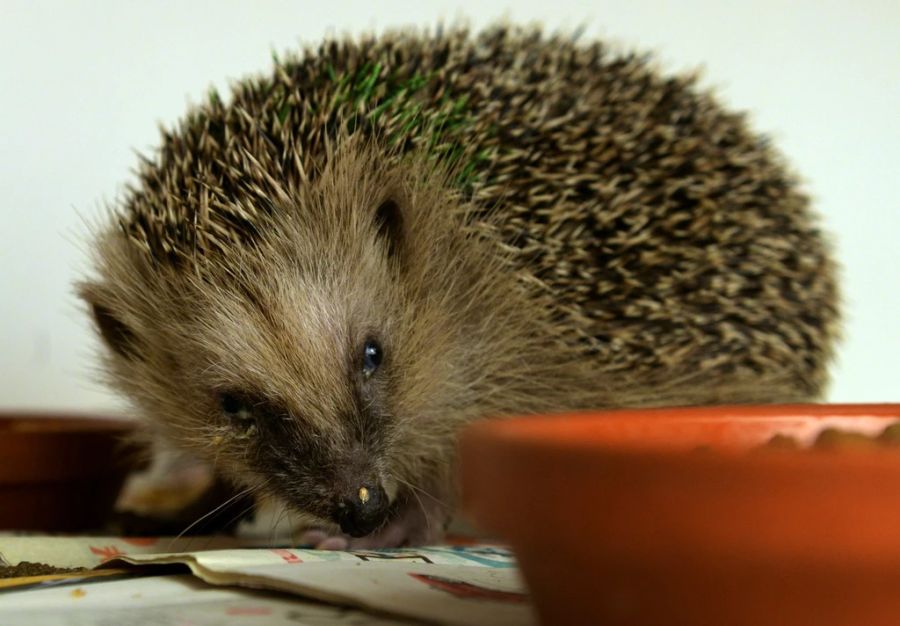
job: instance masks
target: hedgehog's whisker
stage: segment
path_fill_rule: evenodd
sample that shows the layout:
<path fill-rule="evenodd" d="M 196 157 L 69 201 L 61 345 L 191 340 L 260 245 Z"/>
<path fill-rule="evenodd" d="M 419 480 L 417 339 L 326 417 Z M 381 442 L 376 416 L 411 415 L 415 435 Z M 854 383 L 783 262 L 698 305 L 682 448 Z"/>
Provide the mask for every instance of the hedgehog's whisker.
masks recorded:
<path fill-rule="evenodd" d="M 430 519 L 426 509 L 421 499 L 417 493 L 420 489 L 408 482 L 396 476 L 392 476 L 395 480 L 408 487 L 415 498 L 422 513 L 425 520 L 427 530 L 430 535 Z M 422 491 L 428 495 L 427 492 Z"/>
<path fill-rule="evenodd" d="M 250 504 L 237 514 L 230 519 L 226 525 L 226 527 L 229 526 L 246 515 L 249 512 L 256 506 L 256 502 L 251 502 Z"/>
<path fill-rule="evenodd" d="M 451 508 L 449 504 L 438 498 L 426 490 L 411 483 L 395 475 L 391 475 L 392 478 L 410 489 L 414 494 L 417 492 L 425 496 L 439 505 L 447 509 Z"/>
<path fill-rule="evenodd" d="M 426 509 L 419 495 L 413 489 L 412 493 L 416 500 L 425 520 L 426 530 L 430 537 L 431 528 L 430 519 Z"/>
<path fill-rule="evenodd" d="M 289 517 L 289 511 L 288 506 L 278 501 L 276 506 L 280 506 L 281 511 L 277 516 L 273 516 L 273 520 L 269 535 L 269 543 L 272 544 L 275 542 L 278 526 L 283 520 Z M 289 528 L 293 529 L 288 519 Z"/>
<path fill-rule="evenodd" d="M 180 539 L 193 528 L 202 522 L 241 498 L 251 494 L 263 485 L 258 486 L 251 486 L 239 492 L 224 502 L 200 517 L 183 529 L 170 543 L 170 547 L 176 541 Z"/>

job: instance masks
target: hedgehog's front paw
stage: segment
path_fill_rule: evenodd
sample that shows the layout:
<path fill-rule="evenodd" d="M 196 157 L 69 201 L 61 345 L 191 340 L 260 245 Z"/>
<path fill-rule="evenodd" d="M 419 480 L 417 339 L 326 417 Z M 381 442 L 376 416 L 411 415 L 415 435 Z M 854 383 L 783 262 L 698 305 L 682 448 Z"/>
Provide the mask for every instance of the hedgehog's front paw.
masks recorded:
<path fill-rule="evenodd" d="M 334 534 L 318 529 L 310 529 L 301 536 L 300 541 L 301 545 L 311 545 L 318 549 L 337 550 L 346 550 L 388 548 L 435 544 L 443 539 L 447 521 L 447 509 L 436 503 L 430 505 L 416 501 L 417 500 L 402 502 L 396 513 L 384 526 L 367 536 L 355 538 L 345 534 Z"/>

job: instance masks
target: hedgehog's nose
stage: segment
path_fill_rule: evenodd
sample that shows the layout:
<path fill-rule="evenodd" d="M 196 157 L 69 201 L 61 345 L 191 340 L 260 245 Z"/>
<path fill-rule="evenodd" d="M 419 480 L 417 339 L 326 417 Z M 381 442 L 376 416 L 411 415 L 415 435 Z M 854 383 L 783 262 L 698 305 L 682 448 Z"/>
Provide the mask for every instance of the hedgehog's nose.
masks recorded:
<path fill-rule="evenodd" d="M 389 508 L 389 499 L 384 489 L 379 485 L 366 483 L 357 487 L 355 491 L 339 501 L 335 509 L 333 516 L 343 532 L 354 537 L 361 537 L 369 534 L 383 524 Z"/>

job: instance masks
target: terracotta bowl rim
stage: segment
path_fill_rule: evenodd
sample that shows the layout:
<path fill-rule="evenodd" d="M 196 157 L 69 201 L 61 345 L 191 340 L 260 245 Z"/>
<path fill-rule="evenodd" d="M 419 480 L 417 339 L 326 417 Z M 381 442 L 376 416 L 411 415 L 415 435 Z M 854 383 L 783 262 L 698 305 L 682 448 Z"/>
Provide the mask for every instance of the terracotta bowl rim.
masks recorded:
<path fill-rule="evenodd" d="M 498 454 L 509 460 L 514 457 L 530 463 L 541 463 L 565 455 L 569 462 L 587 462 L 602 457 L 632 458 L 636 461 L 659 461 L 710 464 L 726 463 L 778 465 L 830 465 L 863 470 L 870 467 L 900 469 L 900 456 L 895 448 L 874 448 L 863 451 L 843 450 L 839 453 L 829 450 L 777 450 L 778 454 L 752 454 L 747 446 L 736 444 L 710 445 L 715 454 L 707 457 L 688 450 L 684 445 L 674 446 L 661 441 L 646 443 L 636 436 L 633 443 L 619 440 L 613 441 L 590 434 L 580 439 L 564 432 L 566 428 L 581 427 L 586 429 L 602 418 L 610 426 L 644 424 L 663 428 L 681 423 L 725 424 L 738 421 L 801 423 L 809 420 L 854 419 L 900 420 L 900 404 L 882 403 L 878 404 L 802 404 L 623 409 L 522 416 L 471 424 L 461 433 L 460 448 L 464 451 L 476 447 L 482 454 Z"/>
<path fill-rule="evenodd" d="M 531 444 L 543 445 L 558 441 L 577 445 L 579 441 L 558 434 L 560 422 L 581 426 L 594 425 L 598 418 L 623 422 L 630 421 L 653 420 L 671 424 L 681 422 L 725 422 L 737 420 L 757 421 L 822 419 L 835 418 L 867 418 L 900 420 L 900 403 L 823 404 L 728 405 L 693 407 L 662 407 L 627 409 L 603 409 L 541 414 L 512 415 L 499 419 L 481 421 L 468 425 L 465 431 L 526 445 Z M 582 441 L 588 445 L 595 445 L 598 439 L 587 439 Z"/>
<path fill-rule="evenodd" d="M 32 410 L 0 409 L 0 436 L 9 437 L 26 433 L 30 435 L 65 433 L 110 433 L 130 431 L 138 425 L 138 421 L 125 415 L 111 412 Z M 26 426 L 23 428 L 15 428 L 16 425 Z"/>

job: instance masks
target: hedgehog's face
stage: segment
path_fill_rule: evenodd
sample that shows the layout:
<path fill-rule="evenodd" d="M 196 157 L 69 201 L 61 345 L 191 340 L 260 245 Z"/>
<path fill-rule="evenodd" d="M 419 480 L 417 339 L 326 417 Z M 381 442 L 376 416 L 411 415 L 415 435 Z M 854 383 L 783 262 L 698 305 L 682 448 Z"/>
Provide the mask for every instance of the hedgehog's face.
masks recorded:
<path fill-rule="evenodd" d="M 253 476 L 268 490 L 296 508 L 338 524 L 345 533 L 358 537 L 375 531 L 404 501 L 416 502 L 404 485 L 411 484 L 430 492 L 428 455 L 451 455 L 452 438 L 442 411 L 446 374 L 441 372 L 454 351 L 439 352 L 442 340 L 430 331 L 418 331 L 422 315 L 433 315 L 429 305 L 420 304 L 403 279 L 407 275 L 400 254 L 403 210 L 409 206 L 396 198 L 377 198 L 372 202 L 359 202 L 353 215 L 326 231 L 302 220 L 277 226 L 276 235 L 254 252 L 233 260 L 212 292 L 196 281 L 197 299 L 191 333 L 197 361 L 187 366 L 197 373 L 198 405 L 205 406 L 201 422 L 215 444 L 213 454 L 238 477 Z M 418 446 L 430 428 L 438 428 L 439 445 Z M 303 206 L 306 213 L 323 207 Z"/>
<path fill-rule="evenodd" d="M 337 523 L 347 533 L 358 537 L 376 530 L 397 508 L 418 498 L 412 491 L 420 489 L 447 500 L 457 427 L 471 417 L 478 359 L 471 343 L 484 328 L 484 315 L 476 308 L 478 275 L 454 276 L 457 248 L 471 243 L 462 235 L 416 214 L 424 209 L 412 194 L 377 190 L 348 196 L 308 197 L 283 215 L 256 248 L 237 251 L 204 276 L 171 275 L 120 304 L 134 311 L 148 296 L 167 305 L 138 320 L 112 313 L 119 307 L 89 294 L 100 331 L 112 349 L 109 370 L 168 439 L 205 457 L 242 483 L 259 486 L 300 510 Z M 429 233 L 412 237 L 414 229 L 428 229 Z M 429 231 L 445 228 L 441 238 Z"/>
<path fill-rule="evenodd" d="M 393 367 L 398 360 L 389 328 L 379 323 L 380 316 L 354 317 L 344 297 L 317 297 L 304 304 L 294 301 L 289 309 L 270 301 L 266 316 L 253 311 L 254 305 L 227 304 L 227 316 L 218 315 L 220 335 L 241 348 L 237 354 L 222 342 L 206 339 L 209 376 L 202 384 L 207 389 L 208 411 L 203 426 L 211 431 L 217 455 L 229 457 L 225 467 L 242 479 L 252 475 L 265 484 L 265 489 L 296 508 L 334 522 L 353 537 L 369 534 L 384 522 L 398 494 L 397 470 L 390 461 L 396 426 L 391 390 Z M 308 285 L 304 291 L 311 294 L 316 288 Z M 295 275 L 297 285 L 304 281 Z"/>

